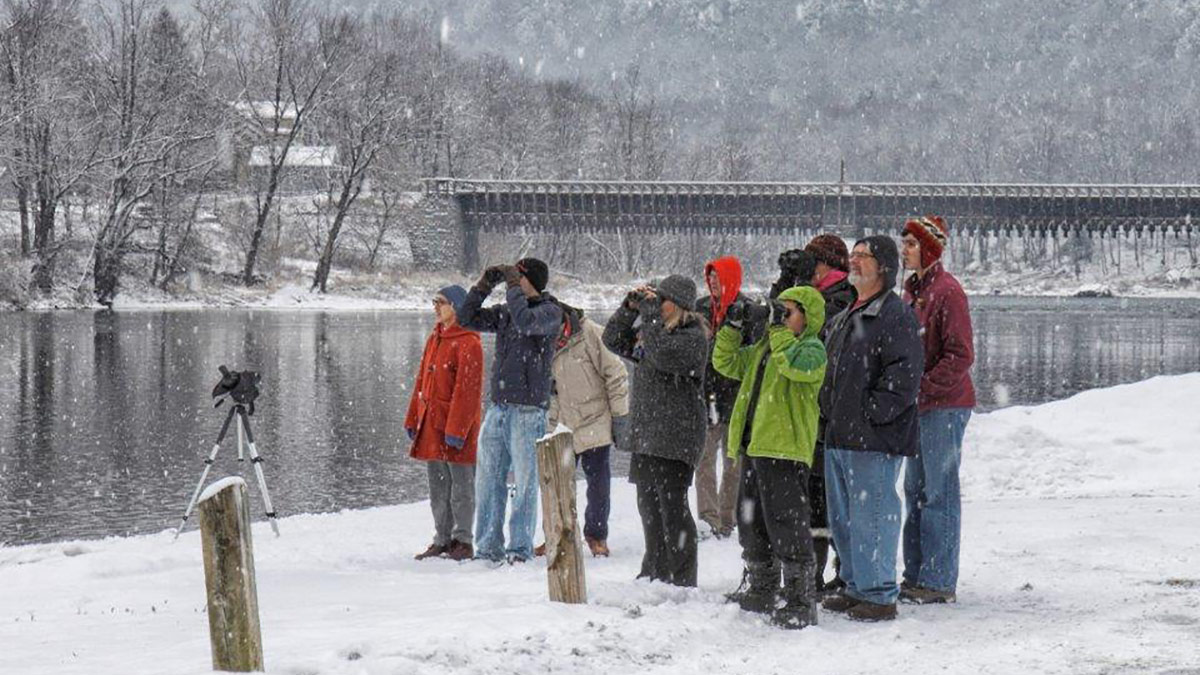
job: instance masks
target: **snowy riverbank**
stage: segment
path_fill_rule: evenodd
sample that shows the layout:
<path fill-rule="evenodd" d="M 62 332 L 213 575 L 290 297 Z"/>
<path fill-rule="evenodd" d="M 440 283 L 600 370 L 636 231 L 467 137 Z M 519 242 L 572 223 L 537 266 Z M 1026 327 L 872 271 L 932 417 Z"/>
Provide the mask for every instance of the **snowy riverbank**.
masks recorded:
<path fill-rule="evenodd" d="M 328 294 L 311 292 L 311 263 L 289 259 L 268 284 L 247 288 L 225 276 L 194 274 L 177 290 L 168 294 L 133 276 L 124 283 L 112 307 L 117 310 L 240 308 L 334 310 L 425 310 L 437 288 L 453 283 L 469 287 L 477 278 L 450 273 L 370 274 L 334 269 Z M 1103 297 L 1200 298 L 1200 268 L 1181 264 L 1170 267 L 1158 266 L 1143 272 L 1103 273 L 1094 266 L 1086 267 L 1078 278 L 1064 268 L 1035 270 L 973 269 L 962 271 L 950 266 L 970 296 L 994 295 L 1043 297 L 1099 296 Z M 554 273 L 548 290 L 569 304 L 586 309 L 612 311 L 630 288 L 646 279 L 602 282 Z M 86 294 L 80 295 L 61 288 L 53 297 L 30 300 L 22 309 L 41 310 L 102 308 Z M 767 287 L 748 277 L 745 288 L 752 296 L 764 293 Z M 0 311 L 14 308 L 11 304 L 0 300 Z"/>
<path fill-rule="evenodd" d="M 1067 401 L 978 415 L 970 422 L 964 453 L 964 548 L 958 605 L 902 608 L 899 621 L 867 626 L 823 613 L 820 626 L 793 633 L 776 630 L 722 602 L 721 594 L 735 587 L 741 573 L 737 542 L 708 540 L 700 545 L 700 588 L 686 590 L 635 581 L 642 541 L 631 486 L 615 482 L 610 560 L 588 560 L 589 605 L 568 607 L 547 602 L 544 568 L 538 563 L 492 570 L 480 563 L 416 562 L 410 557 L 427 544 L 431 529 L 427 503 L 285 518 L 277 540 L 263 523 L 254 529 L 266 665 L 273 673 L 569 673 L 867 673 L 872 672 L 1035 673 L 1195 672 L 1200 666 L 1200 489 L 1200 419 L 1193 414 L 1200 395 L 1200 373 L 1083 393 Z M 0 673 L 205 673 L 210 669 L 198 534 L 189 530 L 174 545 L 168 532 L 150 536 L 0 548 Z"/>

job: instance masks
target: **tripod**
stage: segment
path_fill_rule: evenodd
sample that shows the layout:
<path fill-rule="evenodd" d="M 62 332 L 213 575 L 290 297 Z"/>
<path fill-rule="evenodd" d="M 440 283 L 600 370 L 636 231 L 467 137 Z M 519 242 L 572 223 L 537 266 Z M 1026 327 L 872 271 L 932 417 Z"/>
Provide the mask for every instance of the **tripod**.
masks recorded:
<path fill-rule="evenodd" d="M 249 422 L 249 415 L 244 404 L 236 403 L 229 410 L 215 443 L 205 462 L 205 467 L 175 534 L 175 539 L 177 539 L 196 505 L 203 486 L 214 463 L 232 421 L 237 417 L 238 461 L 244 461 L 244 445 L 249 447 L 250 460 L 254 467 L 258 485 L 265 504 L 265 513 L 276 536 L 280 535 L 276 520 L 276 514 L 271 502 L 262 466 L 263 460 L 257 451 Z"/>

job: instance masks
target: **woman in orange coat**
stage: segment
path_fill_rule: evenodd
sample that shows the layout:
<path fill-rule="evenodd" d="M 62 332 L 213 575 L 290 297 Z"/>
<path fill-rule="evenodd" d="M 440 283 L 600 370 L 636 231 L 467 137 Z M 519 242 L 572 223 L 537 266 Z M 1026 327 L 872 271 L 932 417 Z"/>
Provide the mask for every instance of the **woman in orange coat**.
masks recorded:
<path fill-rule="evenodd" d="M 430 499 L 436 530 L 433 543 L 415 559 L 446 556 L 454 560 L 467 560 L 473 557 L 474 478 L 478 432 L 480 427 L 483 368 L 483 354 L 479 333 L 465 329 L 458 324 L 457 313 L 466 297 L 466 291 L 459 286 L 453 285 L 441 289 L 433 300 L 437 323 L 425 346 L 404 425 L 412 444 L 409 456 L 425 461 L 428 469 Z"/>

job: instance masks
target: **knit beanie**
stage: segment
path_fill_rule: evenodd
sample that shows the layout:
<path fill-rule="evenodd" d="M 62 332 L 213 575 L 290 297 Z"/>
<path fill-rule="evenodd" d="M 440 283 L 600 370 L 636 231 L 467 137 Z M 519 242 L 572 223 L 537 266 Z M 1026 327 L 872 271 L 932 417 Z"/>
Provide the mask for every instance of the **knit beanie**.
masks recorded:
<path fill-rule="evenodd" d="M 813 255 L 817 261 L 843 272 L 849 272 L 848 261 L 849 253 L 843 239 L 839 236 L 829 233 L 825 233 L 815 236 L 803 249 Z"/>
<path fill-rule="evenodd" d="M 547 264 L 542 261 L 532 257 L 528 257 L 518 261 L 515 266 L 518 271 L 527 278 L 536 290 L 540 292 L 544 291 L 548 282 L 549 276 L 549 270 Z"/>
<path fill-rule="evenodd" d="M 670 275 L 655 284 L 654 288 L 659 296 L 664 299 L 669 300 L 680 307 L 688 311 L 694 311 L 697 292 L 695 283 L 690 279 L 681 275 Z"/>
<path fill-rule="evenodd" d="M 446 299 L 454 309 L 457 315 L 460 310 L 467 296 L 467 291 L 458 285 L 450 285 L 439 289 L 438 294 Z"/>
<path fill-rule="evenodd" d="M 897 246 L 893 238 L 886 235 L 874 235 L 855 241 L 855 246 L 865 244 L 878 263 L 881 280 L 885 289 L 895 288 L 897 276 L 900 266 L 900 258 Z"/>
<path fill-rule="evenodd" d="M 927 268 L 939 260 L 943 253 L 948 236 L 948 231 L 944 219 L 938 216 L 923 216 L 906 222 L 903 230 L 903 234 L 910 234 L 916 238 L 920 245 L 920 262 L 922 269 Z"/>

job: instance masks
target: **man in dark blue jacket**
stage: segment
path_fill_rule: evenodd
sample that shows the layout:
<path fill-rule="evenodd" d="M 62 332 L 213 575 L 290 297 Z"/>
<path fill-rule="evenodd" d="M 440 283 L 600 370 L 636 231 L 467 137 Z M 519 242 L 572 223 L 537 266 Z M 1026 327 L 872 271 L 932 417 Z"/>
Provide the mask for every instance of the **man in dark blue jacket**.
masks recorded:
<path fill-rule="evenodd" d="M 856 288 L 858 300 L 836 318 L 827 338 L 828 362 L 825 382 L 820 394 L 820 408 L 827 422 L 825 433 L 825 475 L 830 527 L 841 562 L 839 576 L 846 585 L 842 592 L 825 600 L 825 610 L 846 612 L 851 619 L 870 621 L 895 619 L 898 592 L 896 562 L 901 526 L 901 502 L 896 486 L 903 458 L 915 455 L 919 447 L 917 396 L 923 371 L 924 353 L 917 320 L 911 308 L 893 292 L 899 267 L 899 252 L 892 238 L 880 235 L 858 241 L 850 254 L 850 281 Z"/>
<path fill-rule="evenodd" d="M 533 539 L 537 516 L 538 477 L 535 441 L 545 433 L 547 411 L 551 395 L 551 367 L 562 320 L 561 307 L 544 291 L 549 275 L 547 264 L 534 258 L 524 258 L 512 266 L 490 266 L 468 294 L 458 315 L 463 327 L 496 335 L 490 385 L 491 405 L 486 412 L 480 433 L 476 472 L 476 557 L 494 561 L 523 562 L 533 557 Z M 506 550 L 503 524 L 507 501 L 506 479 L 510 468 L 514 476 L 515 492 L 509 520 L 509 542 Z M 501 280 L 507 283 L 505 303 L 483 308 L 482 303 Z"/>

